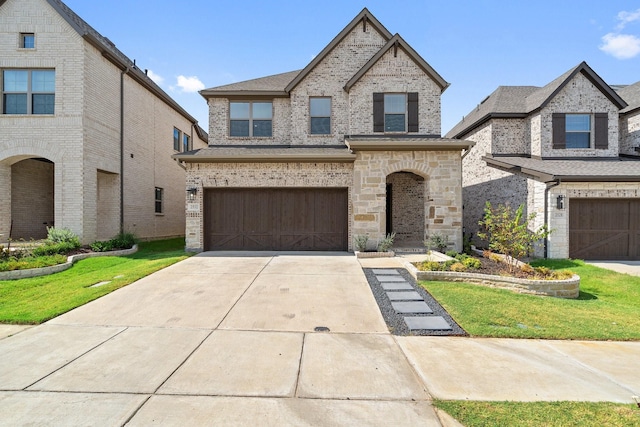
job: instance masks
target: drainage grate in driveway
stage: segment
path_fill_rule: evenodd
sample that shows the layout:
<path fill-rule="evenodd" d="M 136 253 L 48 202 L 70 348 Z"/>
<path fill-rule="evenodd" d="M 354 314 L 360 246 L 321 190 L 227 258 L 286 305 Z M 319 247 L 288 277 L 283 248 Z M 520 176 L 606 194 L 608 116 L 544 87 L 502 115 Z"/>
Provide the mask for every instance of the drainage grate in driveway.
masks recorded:
<path fill-rule="evenodd" d="M 374 269 L 364 268 L 364 272 L 378 305 L 390 331 L 395 335 L 454 335 L 463 336 L 468 335 L 429 293 L 417 284 L 413 277 L 404 269 Z M 394 277 L 394 281 L 389 281 L 388 277 Z"/>

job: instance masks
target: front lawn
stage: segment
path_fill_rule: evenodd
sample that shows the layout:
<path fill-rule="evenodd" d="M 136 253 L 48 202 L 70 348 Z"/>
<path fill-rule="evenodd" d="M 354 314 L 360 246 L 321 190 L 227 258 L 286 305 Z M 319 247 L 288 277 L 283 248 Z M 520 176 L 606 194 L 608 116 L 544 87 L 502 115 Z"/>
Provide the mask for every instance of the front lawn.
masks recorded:
<path fill-rule="evenodd" d="M 139 279 L 188 257 L 184 250 L 184 238 L 140 243 L 138 253 L 121 257 L 110 256 L 91 258 L 78 261 L 68 270 L 48 276 L 8 281 L 0 281 L 0 323 L 21 324 L 34 324 L 41 323 L 131 283 Z M 110 280 L 109 284 L 96 287 L 90 286 Z"/>
<path fill-rule="evenodd" d="M 636 426 L 640 425 L 640 411 L 635 404 L 620 404 L 604 402 L 593 403 L 589 402 L 493 402 L 471 401 L 450 401 L 434 400 L 432 405 L 450 414 L 466 427 L 512 426 L 516 427 L 527 426 L 563 427 L 572 426 L 599 427 Z"/>
<path fill-rule="evenodd" d="M 576 300 L 518 294 L 510 291 L 463 283 L 427 281 L 420 282 L 449 313 L 472 337 L 504 337 L 527 338 L 615 340 L 640 340 L 640 317 L 637 312 L 640 305 L 640 277 L 629 276 L 589 265 L 577 260 L 538 260 L 531 264 L 557 269 L 568 269 L 581 276 L 580 295 Z"/>

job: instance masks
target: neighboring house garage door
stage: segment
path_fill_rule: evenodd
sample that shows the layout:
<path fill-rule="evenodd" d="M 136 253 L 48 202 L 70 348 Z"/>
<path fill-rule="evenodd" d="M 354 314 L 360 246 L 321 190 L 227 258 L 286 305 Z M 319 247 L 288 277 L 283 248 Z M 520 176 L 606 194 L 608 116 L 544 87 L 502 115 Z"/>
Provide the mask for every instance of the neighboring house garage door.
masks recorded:
<path fill-rule="evenodd" d="M 569 235 L 569 254 L 571 258 L 598 260 L 632 260 L 640 258 L 640 199 L 578 199 L 572 198 L 570 202 Z"/>
<path fill-rule="evenodd" d="M 206 189 L 204 210 L 205 218 L 205 250 L 332 250 L 347 251 L 348 192 L 346 188 L 336 188 L 320 189 L 315 188 L 275 189 L 239 189 Z"/>

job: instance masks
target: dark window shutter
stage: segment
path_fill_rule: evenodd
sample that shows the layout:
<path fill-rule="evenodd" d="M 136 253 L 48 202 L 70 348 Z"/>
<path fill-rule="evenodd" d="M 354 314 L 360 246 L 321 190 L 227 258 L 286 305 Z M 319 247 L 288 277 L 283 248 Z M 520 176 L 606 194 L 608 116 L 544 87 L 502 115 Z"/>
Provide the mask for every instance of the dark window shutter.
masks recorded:
<path fill-rule="evenodd" d="M 373 108 L 374 132 L 384 132 L 384 93 L 373 93 Z"/>
<path fill-rule="evenodd" d="M 552 143 L 553 149 L 566 149 L 566 134 L 565 113 L 552 113 Z"/>
<path fill-rule="evenodd" d="M 595 113 L 595 149 L 608 149 L 608 113 Z"/>
<path fill-rule="evenodd" d="M 408 132 L 419 132 L 419 125 L 418 102 L 418 93 L 408 93 Z"/>

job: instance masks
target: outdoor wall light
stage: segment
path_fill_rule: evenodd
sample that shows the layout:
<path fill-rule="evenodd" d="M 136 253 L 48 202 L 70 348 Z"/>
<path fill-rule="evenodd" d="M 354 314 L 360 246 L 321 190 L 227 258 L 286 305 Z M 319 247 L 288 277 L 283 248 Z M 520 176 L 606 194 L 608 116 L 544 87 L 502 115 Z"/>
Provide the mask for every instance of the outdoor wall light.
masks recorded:
<path fill-rule="evenodd" d="M 557 198 L 557 209 L 561 210 L 564 209 L 564 200 L 565 196 L 561 195 L 558 195 Z"/>
<path fill-rule="evenodd" d="M 191 187 L 187 189 L 187 195 L 188 201 L 192 202 L 195 200 L 197 193 L 198 190 L 197 187 Z"/>

